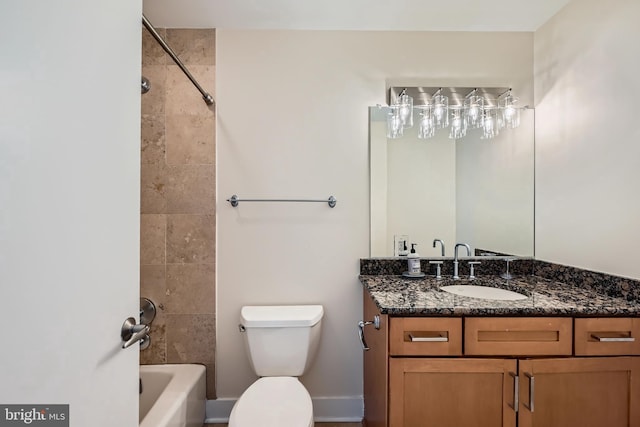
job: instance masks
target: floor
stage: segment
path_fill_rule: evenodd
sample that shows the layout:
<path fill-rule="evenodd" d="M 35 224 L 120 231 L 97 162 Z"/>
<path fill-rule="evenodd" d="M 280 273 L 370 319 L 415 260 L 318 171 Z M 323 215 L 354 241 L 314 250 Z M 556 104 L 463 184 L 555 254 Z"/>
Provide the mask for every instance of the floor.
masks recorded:
<path fill-rule="evenodd" d="M 315 427 L 361 427 L 363 423 L 315 423 Z M 227 424 L 206 424 L 202 427 L 226 427 L 229 425 Z"/>

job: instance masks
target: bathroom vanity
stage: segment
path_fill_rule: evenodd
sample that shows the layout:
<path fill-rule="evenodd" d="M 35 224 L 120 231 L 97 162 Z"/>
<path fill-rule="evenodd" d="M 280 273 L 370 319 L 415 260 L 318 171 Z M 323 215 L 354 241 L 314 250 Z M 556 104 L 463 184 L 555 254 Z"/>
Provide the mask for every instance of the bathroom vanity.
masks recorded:
<path fill-rule="evenodd" d="M 594 292 L 587 286 L 575 286 L 534 276 L 521 276 L 508 281 L 498 275 L 473 282 L 482 286 L 505 287 L 526 295 L 526 300 L 499 301 L 461 296 L 441 291 L 441 287 L 452 282 L 427 276 L 423 279 L 407 279 L 397 275 L 364 275 L 359 276 L 364 288 L 364 320 L 361 324 L 364 352 L 364 392 L 365 410 L 364 425 L 368 427 L 516 427 L 576 427 L 581 426 L 640 427 L 640 304 L 633 298 Z M 463 280 L 459 284 L 471 283 Z"/>

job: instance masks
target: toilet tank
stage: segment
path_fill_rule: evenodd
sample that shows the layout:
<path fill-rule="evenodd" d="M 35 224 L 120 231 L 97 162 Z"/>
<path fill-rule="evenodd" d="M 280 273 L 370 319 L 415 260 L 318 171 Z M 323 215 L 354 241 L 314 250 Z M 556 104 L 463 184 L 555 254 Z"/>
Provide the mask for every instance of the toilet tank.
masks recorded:
<path fill-rule="evenodd" d="M 313 362 L 319 344 L 323 307 L 319 305 L 298 305 L 294 306 L 246 306 L 241 309 L 240 327 L 243 332 L 245 342 L 250 362 L 256 374 L 261 377 L 270 376 L 299 376 L 306 372 Z"/>

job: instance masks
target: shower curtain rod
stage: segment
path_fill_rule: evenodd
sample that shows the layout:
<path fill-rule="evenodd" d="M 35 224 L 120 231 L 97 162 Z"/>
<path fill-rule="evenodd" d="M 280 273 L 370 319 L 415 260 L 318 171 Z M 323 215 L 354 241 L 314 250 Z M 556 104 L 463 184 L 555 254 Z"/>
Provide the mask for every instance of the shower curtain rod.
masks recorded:
<path fill-rule="evenodd" d="M 180 68 L 202 95 L 204 100 L 207 105 L 214 105 L 215 102 L 212 96 L 203 89 L 191 74 L 175 53 L 159 34 L 143 13 L 142 18 L 143 24 L 145 27 L 166 52 Z"/>

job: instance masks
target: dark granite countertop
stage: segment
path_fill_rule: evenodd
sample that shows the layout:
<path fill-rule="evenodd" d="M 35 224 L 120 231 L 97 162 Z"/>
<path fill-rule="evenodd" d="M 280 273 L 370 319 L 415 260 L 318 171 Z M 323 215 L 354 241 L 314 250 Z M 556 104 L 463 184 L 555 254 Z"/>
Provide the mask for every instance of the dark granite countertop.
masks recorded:
<path fill-rule="evenodd" d="M 405 277 L 398 275 L 360 275 L 360 281 L 382 313 L 394 316 L 577 316 L 600 316 L 604 317 L 621 316 L 640 316 L 640 301 L 630 300 L 597 292 L 592 289 L 569 285 L 531 275 L 516 277 L 510 280 L 503 279 L 499 276 L 489 276 L 478 278 L 472 281 L 465 279 L 453 281 L 450 277 L 437 280 L 432 276 L 419 279 Z M 528 299 L 513 301 L 501 301 L 459 296 L 440 290 L 440 286 L 470 284 L 503 288 L 527 295 Z"/>

